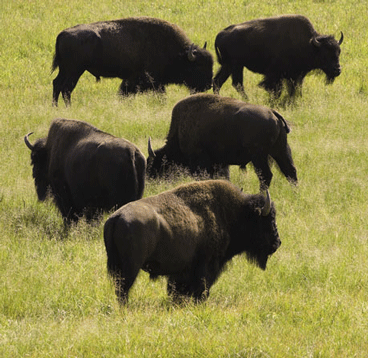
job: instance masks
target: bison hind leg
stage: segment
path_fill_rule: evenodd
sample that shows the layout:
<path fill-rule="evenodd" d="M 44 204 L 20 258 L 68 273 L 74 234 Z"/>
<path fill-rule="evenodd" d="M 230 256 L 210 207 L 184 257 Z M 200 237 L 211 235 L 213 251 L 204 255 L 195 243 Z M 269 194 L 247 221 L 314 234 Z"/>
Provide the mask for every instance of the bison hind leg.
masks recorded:
<path fill-rule="evenodd" d="M 258 176 L 260 183 L 260 190 L 262 191 L 267 189 L 270 185 L 273 175 L 270 168 L 268 155 L 264 154 L 265 155 L 260 155 L 255 158 L 252 159 L 252 163 L 254 167 L 257 176 Z"/>

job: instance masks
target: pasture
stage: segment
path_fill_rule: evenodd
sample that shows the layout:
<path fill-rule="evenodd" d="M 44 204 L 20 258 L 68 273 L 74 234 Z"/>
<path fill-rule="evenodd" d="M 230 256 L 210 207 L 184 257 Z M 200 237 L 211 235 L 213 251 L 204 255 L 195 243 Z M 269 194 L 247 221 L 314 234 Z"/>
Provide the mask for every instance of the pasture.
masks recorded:
<path fill-rule="evenodd" d="M 119 1 L 49 0 L 39 1 L 16 0 L 0 2 L 0 144 L 1 151 L 0 198 L 0 357 L 335 357 L 365 357 L 368 351 L 368 224 L 368 35 L 366 26 L 367 2 L 356 0 L 271 0 L 266 2 L 239 0 L 210 1 L 136 0 Z M 303 96 L 293 105 L 270 104 L 267 93 L 256 85 L 262 77 L 244 70 L 244 84 L 251 103 L 273 105 L 291 124 L 292 130 L 288 137 L 299 179 L 299 187 L 293 188 L 275 168 L 270 190 L 277 212 L 277 222 L 282 245 L 270 259 L 265 272 L 247 263 L 245 257 L 236 257 L 212 288 L 209 299 L 204 304 L 175 306 L 166 295 L 166 280 L 149 281 L 146 273 L 141 273 L 132 289 L 128 307 L 119 307 L 106 268 L 106 256 L 102 234 L 104 220 L 91 226 L 82 220 L 64 239 L 62 218 L 51 202 L 38 203 L 30 163 L 30 153 L 23 141 L 24 134 L 34 131 L 33 140 L 46 135 L 52 119 L 57 117 L 84 120 L 109 133 L 126 138 L 136 144 L 147 156 L 147 142 L 150 135 L 155 149 L 162 145 L 169 127 L 172 107 L 181 99 L 189 95 L 187 88 L 171 85 L 166 95 L 146 94 L 122 99 L 117 96 L 120 79 L 102 79 L 98 84 L 92 75 L 85 73 L 72 94 L 72 107 L 66 108 L 61 100 L 58 108 L 52 107 L 52 81 L 58 72 L 50 74 L 56 36 L 62 30 L 76 24 L 141 15 L 157 17 L 178 24 L 197 45 L 208 43 L 207 49 L 215 56 L 214 40 L 217 33 L 228 25 L 255 18 L 292 13 L 303 14 L 309 18 L 318 32 L 338 36 L 344 32 L 341 58 L 342 74 L 328 87 L 324 82 L 324 75 L 314 73 L 306 77 L 303 87 Z M 231 167 L 231 181 L 249 193 L 257 193 L 260 184 L 250 165 L 246 173 Z M 148 181 L 144 196 L 151 196 L 193 179 L 183 176 L 167 181 Z M 239 98 L 229 79 L 221 89 L 221 95 Z"/>

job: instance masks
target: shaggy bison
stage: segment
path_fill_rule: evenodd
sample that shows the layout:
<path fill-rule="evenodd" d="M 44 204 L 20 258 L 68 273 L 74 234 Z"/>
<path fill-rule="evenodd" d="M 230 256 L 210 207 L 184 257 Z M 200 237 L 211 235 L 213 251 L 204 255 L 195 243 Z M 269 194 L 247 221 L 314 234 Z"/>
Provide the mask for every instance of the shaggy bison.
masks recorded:
<path fill-rule="evenodd" d="M 52 196 L 67 225 L 72 221 L 78 221 L 79 216 L 85 214 L 89 220 L 94 218 L 101 210 L 106 211 L 123 205 L 133 200 L 140 199 L 143 195 L 145 180 L 146 159 L 136 146 L 123 138 L 118 138 L 103 132 L 91 125 L 81 121 L 62 119 L 54 119 L 51 124 L 47 138 L 38 139 L 34 144 L 30 143 L 28 138 L 31 133 L 27 134 L 24 139 L 26 144 L 31 151 L 31 159 L 33 167 L 33 175 L 39 200 L 45 200 L 48 193 Z"/>
<path fill-rule="evenodd" d="M 173 109 L 170 129 L 164 146 L 154 151 L 149 140 L 147 166 L 147 171 L 150 177 L 162 176 L 175 164 L 187 167 L 193 174 L 199 171 L 207 171 L 211 178 L 221 176 L 229 177 L 229 165 L 239 165 L 244 168 L 248 162 L 252 162 L 261 183 L 261 190 L 269 187 L 273 175 L 270 169 L 269 162 L 270 156 L 274 159 L 281 171 L 290 182 L 297 183 L 297 174 L 293 161 L 290 148 L 287 142 L 287 135 L 290 131 L 289 126 L 281 115 L 274 110 L 261 106 L 249 104 L 239 100 L 210 94 L 197 94 L 189 97 L 177 103 Z"/>
<path fill-rule="evenodd" d="M 298 15 L 283 15 L 283 16 L 252 20 L 236 25 L 232 25 L 221 31 L 217 36 L 215 42 L 217 57 L 221 67 L 214 79 L 214 92 L 219 93 L 220 88 L 231 74 L 233 85 L 239 92 L 245 96 L 243 84 L 243 66 L 252 71 L 264 75 L 264 80 L 259 84 L 277 98 L 281 95 L 284 80 L 286 80 L 289 97 L 294 97 L 297 89 L 301 90 L 303 81 L 308 72 L 317 69 L 323 70 L 327 77 L 327 83 L 332 83 L 336 77 L 340 75 L 341 69 L 339 62 L 340 46 L 343 40 L 343 33 L 338 43 L 333 36 L 322 35 L 316 32 L 311 23 L 306 17 Z"/>
<path fill-rule="evenodd" d="M 164 91 L 164 87 L 169 84 L 185 84 L 192 92 L 209 90 L 212 84 L 212 77 L 213 57 L 205 48 L 200 48 L 192 43 L 182 29 L 175 25 L 163 20 L 145 17 L 137 17 L 75 26 L 64 30 L 57 36 L 53 66 L 53 71 L 59 66 L 59 72 L 53 83 L 53 104 L 57 105 L 60 91 L 67 106 L 70 104 L 71 94 L 83 72 L 88 71 L 98 79 L 102 77 L 117 77 L 123 80 L 120 89 L 121 94 L 132 94 L 143 91 L 150 90 Z"/>
<path fill-rule="evenodd" d="M 192 297 L 197 301 L 207 298 L 211 287 L 224 269 L 226 264 L 236 255 L 244 253 L 250 261 L 256 263 L 261 269 L 265 269 L 269 256 L 277 250 L 281 243 L 277 230 L 274 207 L 267 189 L 265 198 L 262 194 L 247 195 L 228 181 L 220 180 L 208 180 L 183 185 L 157 195 L 126 204 L 109 217 L 104 226 L 104 238 L 107 255 L 107 267 L 115 282 L 117 297 L 121 303 L 126 303 L 129 291 L 141 269 L 149 273 L 152 280 L 161 275 L 168 278 L 167 288 L 169 295 L 176 299 Z"/>

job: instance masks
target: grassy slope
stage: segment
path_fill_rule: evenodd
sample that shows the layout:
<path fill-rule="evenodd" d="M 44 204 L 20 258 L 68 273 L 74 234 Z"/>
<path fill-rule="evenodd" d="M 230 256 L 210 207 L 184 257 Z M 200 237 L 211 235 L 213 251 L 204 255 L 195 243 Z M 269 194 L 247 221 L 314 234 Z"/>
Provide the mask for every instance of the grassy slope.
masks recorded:
<path fill-rule="evenodd" d="M 53 0 L 40 3 L 19 0 L 0 3 L 0 145 L 2 156 L 0 179 L 0 273 L 0 356 L 25 357 L 163 356 L 326 357 L 363 357 L 368 350 L 366 339 L 368 282 L 366 273 L 367 241 L 367 134 L 368 56 L 366 25 L 367 5 L 360 1 L 269 1 L 264 3 L 243 1 L 143 1 L 73 1 L 66 10 L 65 2 Z M 72 96 L 73 106 L 68 109 L 51 107 L 52 80 L 56 74 L 50 75 L 55 37 L 62 29 L 80 23 L 137 15 L 161 17 L 180 25 L 197 44 L 207 40 L 211 53 L 216 33 L 229 24 L 254 18 L 285 13 L 300 13 L 308 16 L 320 32 L 337 34 L 343 29 L 345 36 L 341 61 L 344 71 L 332 86 L 325 86 L 322 76 L 311 75 L 306 78 L 303 96 L 294 107 L 277 108 L 292 124 L 293 130 L 289 138 L 300 180 L 299 188 L 293 189 L 276 170 L 270 192 L 278 210 L 278 225 L 283 245 L 270 261 L 266 273 L 251 266 L 242 257 L 236 258 L 212 289 L 208 302 L 199 306 L 176 307 L 166 298 L 165 281 L 149 282 L 146 274 L 142 273 L 132 291 L 130 305 L 122 310 L 117 306 L 112 286 L 106 275 L 106 256 L 102 239 L 103 223 L 91 227 L 83 223 L 72 229 L 67 239 L 61 241 L 62 222 L 53 204 L 37 202 L 29 164 L 29 152 L 22 142 L 24 134 L 33 130 L 35 138 L 46 134 L 51 119 L 57 116 L 85 120 L 104 130 L 131 140 L 146 153 L 147 138 L 151 134 L 155 147 L 162 144 L 169 125 L 171 109 L 176 102 L 188 94 L 187 89 L 171 86 L 164 97 L 147 95 L 121 100 L 116 95 L 120 80 L 103 80 L 97 85 L 92 76 L 84 74 Z M 246 175 L 232 167 L 231 180 L 246 191 L 257 192 L 258 183 L 251 168 Z M 245 72 L 245 83 L 251 102 L 267 104 L 267 95 L 256 86 L 259 76 Z M 171 183 L 148 183 L 145 195 L 158 193 L 190 179 L 181 178 Z M 237 96 L 228 81 L 222 90 L 222 95 Z"/>

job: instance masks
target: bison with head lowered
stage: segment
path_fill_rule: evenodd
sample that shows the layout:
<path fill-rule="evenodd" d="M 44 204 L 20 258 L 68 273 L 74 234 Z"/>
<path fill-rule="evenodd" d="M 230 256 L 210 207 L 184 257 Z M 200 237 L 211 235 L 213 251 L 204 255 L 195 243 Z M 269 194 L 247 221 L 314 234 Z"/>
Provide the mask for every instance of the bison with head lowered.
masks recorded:
<path fill-rule="evenodd" d="M 189 168 L 192 174 L 201 171 L 206 171 L 212 177 L 220 176 L 229 177 L 229 165 L 239 165 L 244 168 L 248 162 L 252 162 L 261 183 L 261 189 L 267 188 L 270 184 L 273 175 L 270 169 L 269 163 L 270 157 L 274 159 L 281 171 L 291 183 L 297 183 L 297 175 L 287 138 L 290 128 L 282 116 L 276 111 L 263 106 L 249 104 L 239 100 L 210 94 L 197 94 L 189 97 L 177 103 L 172 112 L 171 124 L 165 145 L 161 148 L 154 151 L 149 140 L 147 166 L 147 171 L 150 177 L 161 176 L 175 164 Z"/>
<path fill-rule="evenodd" d="M 126 303 L 129 291 L 141 269 L 149 273 L 152 280 L 162 275 L 168 278 L 167 288 L 169 295 L 176 299 L 191 297 L 198 301 L 207 298 L 211 287 L 224 269 L 226 264 L 236 255 L 244 253 L 250 261 L 256 263 L 261 269 L 265 269 L 269 257 L 277 250 L 281 243 L 276 226 L 274 206 L 267 190 L 266 197 L 261 194 L 247 195 L 227 180 L 208 180 L 181 185 L 176 188 L 157 195 L 126 204 L 109 217 L 104 226 L 104 238 L 107 255 L 107 267 L 115 282 L 116 293 L 120 303 Z"/>
<path fill-rule="evenodd" d="M 301 94 L 301 87 L 306 74 L 313 70 L 319 69 L 326 73 L 328 83 L 332 83 L 335 78 L 341 74 L 341 68 L 339 63 L 340 47 L 343 40 L 343 34 L 338 42 L 331 36 L 318 34 L 307 17 L 299 15 L 284 15 L 282 16 L 251 20 L 240 24 L 232 25 L 218 33 L 215 42 L 216 53 L 221 67 L 214 79 L 214 92 L 218 93 L 221 87 L 231 74 L 233 86 L 244 96 L 243 77 L 243 66 L 253 72 L 264 75 L 264 79 L 260 84 L 276 98 L 281 95 L 284 80 L 286 81 L 290 98 L 294 97 L 297 89 Z"/>
<path fill-rule="evenodd" d="M 70 104 L 71 93 L 84 71 L 88 71 L 98 79 L 102 77 L 117 77 L 123 80 L 120 89 L 121 94 L 132 94 L 149 90 L 164 91 L 165 86 L 169 84 L 185 84 L 192 92 L 208 90 L 212 85 L 212 75 L 213 59 L 210 52 L 193 44 L 180 27 L 163 20 L 146 17 L 138 17 L 80 25 L 63 30 L 57 37 L 53 65 L 53 71 L 59 66 L 59 72 L 53 83 L 53 104 L 57 105 L 60 91 L 66 104 Z"/>
<path fill-rule="evenodd" d="M 44 201 L 49 193 L 52 196 L 66 224 L 76 220 L 85 213 L 87 220 L 93 219 L 101 211 L 107 211 L 142 197 L 144 189 L 145 179 L 146 159 L 139 149 L 129 141 L 103 132 L 91 125 L 82 121 L 62 119 L 54 119 L 51 124 L 47 138 L 38 139 L 34 144 L 30 143 L 28 138 L 31 133 L 27 134 L 24 139 L 26 144 L 31 150 L 31 160 L 33 167 L 33 175 L 39 200 Z"/>

